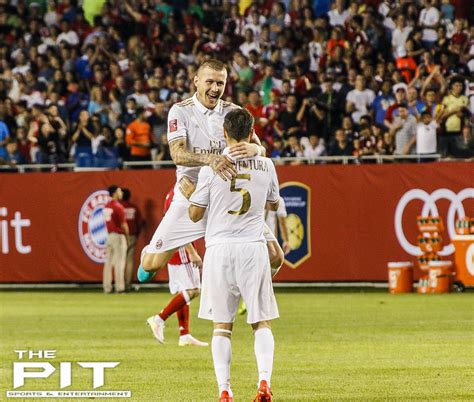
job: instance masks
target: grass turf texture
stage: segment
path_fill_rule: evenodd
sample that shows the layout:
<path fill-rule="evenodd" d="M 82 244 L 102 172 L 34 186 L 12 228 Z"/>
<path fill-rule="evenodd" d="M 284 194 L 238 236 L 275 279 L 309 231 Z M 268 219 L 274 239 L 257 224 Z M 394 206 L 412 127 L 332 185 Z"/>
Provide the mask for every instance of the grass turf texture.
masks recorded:
<path fill-rule="evenodd" d="M 474 396 L 473 304 L 474 293 L 443 295 L 391 295 L 380 292 L 280 291 L 276 292 L 282 318 L 274 322 L 276 349 L 272 387 L 276 401 L 357 400 L 472 400 Z M 13 351 L 19 349 L 56 349 L 58 358 L 52 361 L 120 361 L 119 367 L 106 370 L 106 385 L 99 390 L 132 390 L 132 401 L 217 401 L 217 394 L 210 348 L 178 347 L 177 319 L 170 316 L 165 333 L 167 344 L 157 344 L 145 322 L 146 318 L 163 307 L 170 297 L 168 293 L 150 291 L 124 295 L 104 295 L 98 292 L 6 292 L 0 293 L 1 400 L 5 400 L 5 391 L 12 389 L 12 361 L 18 361 Z M 236 401 L 250 401 L 255 396 L 257 377 L 253 348 L 253 336 L 243 317 L 237 317 L 233 335 L 232 384 Z M 191 331 L 198 339 L 210 341 L 211 323 L 196 318 L 198 301 L 191 303 Z M 92 371 L 73 364 L 73 390 L 92 390 Z M 26 379 L 25 390 L 59 390 L 58 370 L 45 380 Z"/>

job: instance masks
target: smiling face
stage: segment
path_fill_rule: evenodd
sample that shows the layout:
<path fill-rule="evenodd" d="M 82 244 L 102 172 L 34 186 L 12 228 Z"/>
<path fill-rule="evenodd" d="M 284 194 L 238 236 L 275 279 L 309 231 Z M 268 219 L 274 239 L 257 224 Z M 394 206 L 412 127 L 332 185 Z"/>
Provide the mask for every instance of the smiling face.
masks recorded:
<path fill-rule="evenodd" d="M 222 97 L 225 87 L 227 76 L 227 72 L 225 68 L 221 70 L 216 70 L 208 66 L 204 66 L 199 69 L 197 74 L 193 80 L 197 90 L 197 96 L 200 102 L 207 108 L 212 109 L 217 105 L 218 100 Z"/>

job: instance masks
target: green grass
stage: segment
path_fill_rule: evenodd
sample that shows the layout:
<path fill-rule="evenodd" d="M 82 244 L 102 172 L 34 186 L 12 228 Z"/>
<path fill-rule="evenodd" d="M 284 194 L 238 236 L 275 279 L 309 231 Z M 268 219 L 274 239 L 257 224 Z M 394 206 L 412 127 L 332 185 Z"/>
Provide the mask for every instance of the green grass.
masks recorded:
<path fill-rule="evenodd" d="M 390 295 L 380 292 L 318 292 L 277 291 L 281 318 L 273 323 L 276 348 L 272 387 L 276 401 L 357 400 L 474 400 L 474 294 L 428 295 Z M 17 361 L 14 349 L 56 349 L 57 361 L 121 361 L 117 368 L 107 371 L 105 389 L 131 390 L 134 401 L 217 401 L 217 395 L 210 348 L 177 347 L 178 334 L 176 317 L 169 318 L 166 331 L 167 345 L 158 345 L 145 323 L 147 317 L 163 307 L 170 295 L 163 292 L 142 292 L 124 295 L 106 295 L 96 292 L 7 292 L 0 293 L 0 400 L 5 400 L 5 391 L 12 389 L 12 362 Z M 250 401 L 254 396 L 257 381 L 253 350 L 253 336 L 243 317 L 238 317 L 233 334 L 232 386 L 237 401 Z M 198 301 L 191 304 L 191 328 L 193 335 L 202 340 L 211 340 L 211 323 L 196 318 Z M 92 389 L 91 370 L 73 366 L 73 384 L 70 389 Z M 59 377 L 57 371 L 47 380 L 27 379 L 24 389 L 33 390 L 59 389 Z"/>

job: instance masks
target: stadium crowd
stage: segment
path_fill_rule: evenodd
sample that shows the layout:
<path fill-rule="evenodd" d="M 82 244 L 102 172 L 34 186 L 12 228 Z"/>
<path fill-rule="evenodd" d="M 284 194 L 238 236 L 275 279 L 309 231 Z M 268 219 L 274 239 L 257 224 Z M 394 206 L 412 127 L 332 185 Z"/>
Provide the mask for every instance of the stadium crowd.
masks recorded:
<path fill-rule="evenodd" d="M 229 76 L 224 97 L 248 109 L 255 118 L 255 130 L 272 158 L 296 157 L 428 154 L 439 152 L 444 156 L 466 158 L 474 156 L 474 140 L 472 132 L 474 49 L 474 27 L 469 22 L 470 0 L 322 1 L 301 0 L 279 1 L 117 0 L 102 1 L 48 0 L 0 0 L 0 162 L 6 164 L 75 162 L 80 166 L 115 167 L 125 161 L 171 160 L 166 138 L 167 112 L 172 104 L 194 94 L 193 77 L 200 62 L 209 58 L 218 58 L 228 65 Z M 88 7 L 91 3 L 102 5 L 96 12 Z"/>

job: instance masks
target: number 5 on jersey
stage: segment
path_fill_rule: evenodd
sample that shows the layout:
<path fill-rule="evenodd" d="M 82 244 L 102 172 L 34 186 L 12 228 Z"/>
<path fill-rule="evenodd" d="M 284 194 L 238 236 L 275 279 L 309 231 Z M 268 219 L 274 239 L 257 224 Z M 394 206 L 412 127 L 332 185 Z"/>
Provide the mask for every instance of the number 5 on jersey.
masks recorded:
<path fill-rule="evenodd" d="M 232 215 L 242 215 L 248 212 L 251 204 L 251 196 L 248 190 L 240 188 L 236 188 L 236 180 L 240 179 L 243 180 L 251 180 L 250 174 L 239 174 L 231 180 L 231 184 L 230 189 L 231 192 L 241 192 L 243 200 L 242 201 L 242 206 L 238 211 L 230 210 L 227 212 Z"/>

